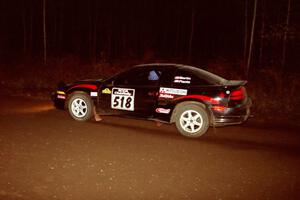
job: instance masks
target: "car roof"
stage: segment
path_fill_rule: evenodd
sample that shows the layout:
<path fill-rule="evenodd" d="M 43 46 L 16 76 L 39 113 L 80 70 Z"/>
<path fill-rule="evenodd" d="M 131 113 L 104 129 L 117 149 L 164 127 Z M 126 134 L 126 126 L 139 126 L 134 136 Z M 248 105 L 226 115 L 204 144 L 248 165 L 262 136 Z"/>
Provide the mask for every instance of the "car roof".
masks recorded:
<path fill-rule="evenodd" d="M 186 71 L 190 72 L 193 74 L 194 74 L 200 78 L 204 79 L 211 83 L 219 85 L 224 85 L 229 81 L 217 75 L 210 72 L 197 67 L 188 65 L 172 63 L 149 63 L 147 64 L 143 64 L 135 65 L 135 67 L 149 67 L 158 66 L 163 67 L 165 66 L 172 67 Z"/>

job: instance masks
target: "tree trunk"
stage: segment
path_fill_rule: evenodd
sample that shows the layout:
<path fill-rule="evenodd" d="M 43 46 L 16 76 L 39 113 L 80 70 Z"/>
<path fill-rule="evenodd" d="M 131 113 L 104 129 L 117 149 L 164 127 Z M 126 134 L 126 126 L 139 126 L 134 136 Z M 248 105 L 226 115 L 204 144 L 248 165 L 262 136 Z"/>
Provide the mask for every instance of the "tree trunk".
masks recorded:
<path fill-rule="evenodd" d="M 98 22 L 98 15 L 96 10 L 95 16 L 93 30 L 93 34 L 92 38 L 93 36 L 92 45 L 92 61 L 94 65 L 97 61 L 97 32 L 98 26 L 97 28 Z"/>
<path fill-rule="evenodd" d="M 23 35 L 23 60 L 25 63 L 29 61 L 31 61 L 30 60 L 32 53 L 32 46 L 33 22 L 33 11 L 32 7 L 27 5 L 28 4 L 27 0 L 26 2 L 23 2 L 22 7 L 23 5 L 22 12 L 22 17 Z"/>
<path fill-rule="evenodd" d="M 257 0 L 255 0 L 254 3 L 253 16 L 252 23 L 251 34 L 249 48 L 248 57 L 246 71 L 246 76 L 248 79 L 249 75 L 249 70 L 251 62 L 252 52 L 253 46 L 254 34 L 255 28 L 256 16 L 257 4 Z"/>
<path fill-rule="evenodd" d="M 194 33 L 194 28 L 195 18 L 195 14 L 194 7 L 192 12 L 191 19 L 191 28 L 189 40 L 188 55 L 188 62 L 192 61 L 191 60 L 192 49 L 192 45 Z"/>
<path fill-rule="evenodd" d="M 30 5 L 29 10 L 29 28 L 27 36 L 27 57 L 26 59 L 31 61 L 32 56 L 33 42 L 33 9 Z"/>
<path fill-rule="evenodd" d="M 285 65 L 286 59 L 286 53 L 287 39 L 287 35 L 289 30 L 290 16 L 291 4 L 291 0 L 288 0 L 287 16 L 286 21 L 284 33 L 283 42 L 282 58 L 281 63 L 281 70 L 283 71 Z"/>
<path fill-rule="evenodd" d="M 46 66 L 47 62 L 47 43 L 46 28 L 46 0 L 43 0 L 43 43 L 44 47 L 43 45 L 44 49 L 44 63 Z"/>
<path fill-rule="evenodd" d="M 26 20 L 27 22 L 26 17 L 26 9 L 25 2 L 22 3 L 24 3 L 23 6 L 22 18 L 23 32 L 23 56 L 24 60 L 26 60 L 27 50 L 27 42 L 28 44 L 27 37 L 27 25 Z"/>
<path fill-rule="evenodd" d="M 176 57 L 178 56 L 179 43 L 180 31 L 180 19 L 178 16 L 178 19 L 176 27 L 176 33 L 175 46 L 173 56 Z"/>
<path fill-rule="evenodd" d="M 64 34 L 63 35 L 64 27 L 64 3 L 62 0 L 59 5 L 60 5 L 59 11 L 59 15 L 58 20 L 59 22 L 58 27 L 58 31 L 57 48 L 58 54 L 61 55 L 62 53 L 62 46 Z"/>
<path fill-rule="evenodd" d="M 259 55 L 259 65 L 257 66 L 262 67 L 263 63 L 262 61 L 263 59 L 263 54 L 264 42 L 265 26 L 265 0 L 262 0 L 262 22 L 260 36 L 260 40 Z"/>
<path fill-rule="evenodd" d="M 53 20 L 53 28 L 52 41 L 49 43 L 52 43 L 51 48 L 52 52 L 54 50 L 55 53 L 56 51 L 57 37 L 58 25 L 57 27 L 58 18 L 57 16 L 59 11 L 58 8 L 57 4 L 55 9 L 56 10 L 52 12 L 54 12 L 52 22 Z M 56 52 L 55 55 L 56 57 Z"/>
<path fill-rule="evenodd" d="M 245 17 L 244 22 L 245 26 L 244 27 L 244 54 L 243 58 L 244 62 L 244 66 L 246 66 L 247 55 L 247 51 L 248 35 L 248 0 L 245 0 Z"/>
<path fill-rule="evenodd" d="M 87 4 L 88 8 L 87 6 L 88 14 L 88 56 L 87 56 L 89 60 L 89 61 L 93 62 L 93 44 L 92 46 L 93 38 L 93 25 L 92 21 L 93 17 L 92 14 L 93 16 L 91 1 L 88 1 Z"/>

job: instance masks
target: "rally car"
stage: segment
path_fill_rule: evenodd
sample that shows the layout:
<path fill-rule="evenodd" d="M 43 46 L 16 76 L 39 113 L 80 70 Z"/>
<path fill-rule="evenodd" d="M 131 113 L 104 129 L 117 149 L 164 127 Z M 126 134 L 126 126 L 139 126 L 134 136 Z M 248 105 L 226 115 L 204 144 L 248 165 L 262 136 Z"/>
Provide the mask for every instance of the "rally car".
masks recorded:
<path fill-rule="evenodd" d="M 147 119 L 156 120 L 169 123 L 175 123 L 178 130 L 182 135 L 189 137 L 199 137 L 208 131 L 209 126 L 217 126 L 239 124 L 247 120 L 250 113 L 251 100 L 248 96 L 245 87 L 247 81 L 237 80 L 228 80 L 207 71 L 196 67 L 178 64 L 154 63 L 156 64 L 145 64 L 135 66 L 112 77 L 105 80 L 84 80 L 68 84 L 60 84 L 56 92 L 52 93 L 52 98 L 56 107 L 66 109 L 72 118 L 79 121 L 86 121 L 91 119 L 94 114 L 107 115 L 115 115 Z"/>

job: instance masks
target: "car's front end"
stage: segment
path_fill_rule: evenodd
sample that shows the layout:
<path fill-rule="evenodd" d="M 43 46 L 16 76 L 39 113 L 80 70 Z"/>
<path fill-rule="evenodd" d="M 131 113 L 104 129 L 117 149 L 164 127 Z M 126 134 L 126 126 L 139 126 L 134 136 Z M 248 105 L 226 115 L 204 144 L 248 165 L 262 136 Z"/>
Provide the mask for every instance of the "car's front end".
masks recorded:
<path fill-rule="evenodd" d="M 65 103 L 67 98 L 67 94 L 66 92 L 68 87 L 69 86 L 64 83 L 65 82 L 60 82 L 57 86 L 57 88 L 55 92 L 54 90 L 51 94 L 51 98 L 53 102 L 55 107 L 59 109 L 64 109 L 65 107 Z"/>
<path fill-rule="evenodd" d="M 90 79 L 88 80 L 83 80 L 68 84 L 66 84 L 62 82 L 58 83 L 57 90 L 51 93 L 51 98 L 53 102 L 55 107 L 61 109 L 65 109 L 67 100 L 69 95 L 76 91 L 80 91 L 85 93 L 91 97 L 93 99 L 95 99 L 98 95 L 98 89 L 102 82 L 101 78 L 97 80 Z"/>

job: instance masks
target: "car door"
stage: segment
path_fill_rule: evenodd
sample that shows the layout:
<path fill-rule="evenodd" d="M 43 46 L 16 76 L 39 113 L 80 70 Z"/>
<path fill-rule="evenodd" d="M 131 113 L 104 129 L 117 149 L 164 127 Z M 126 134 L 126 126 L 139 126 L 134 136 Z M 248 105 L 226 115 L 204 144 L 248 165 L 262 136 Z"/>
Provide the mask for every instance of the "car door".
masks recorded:
<path fill-rule="evenodd" d="M 127 115 L 131 116 L 146 117 L 151 117 L 153 114 L 157 100 L 157 97 L 159 89 L 159 79 L 162 71 L 154 67 L 138 67 L 123 73 L 108 81 L 104 83 L 99 92 L 100 93 L 98 102 L 99 108 L 109 114 Z"/>

